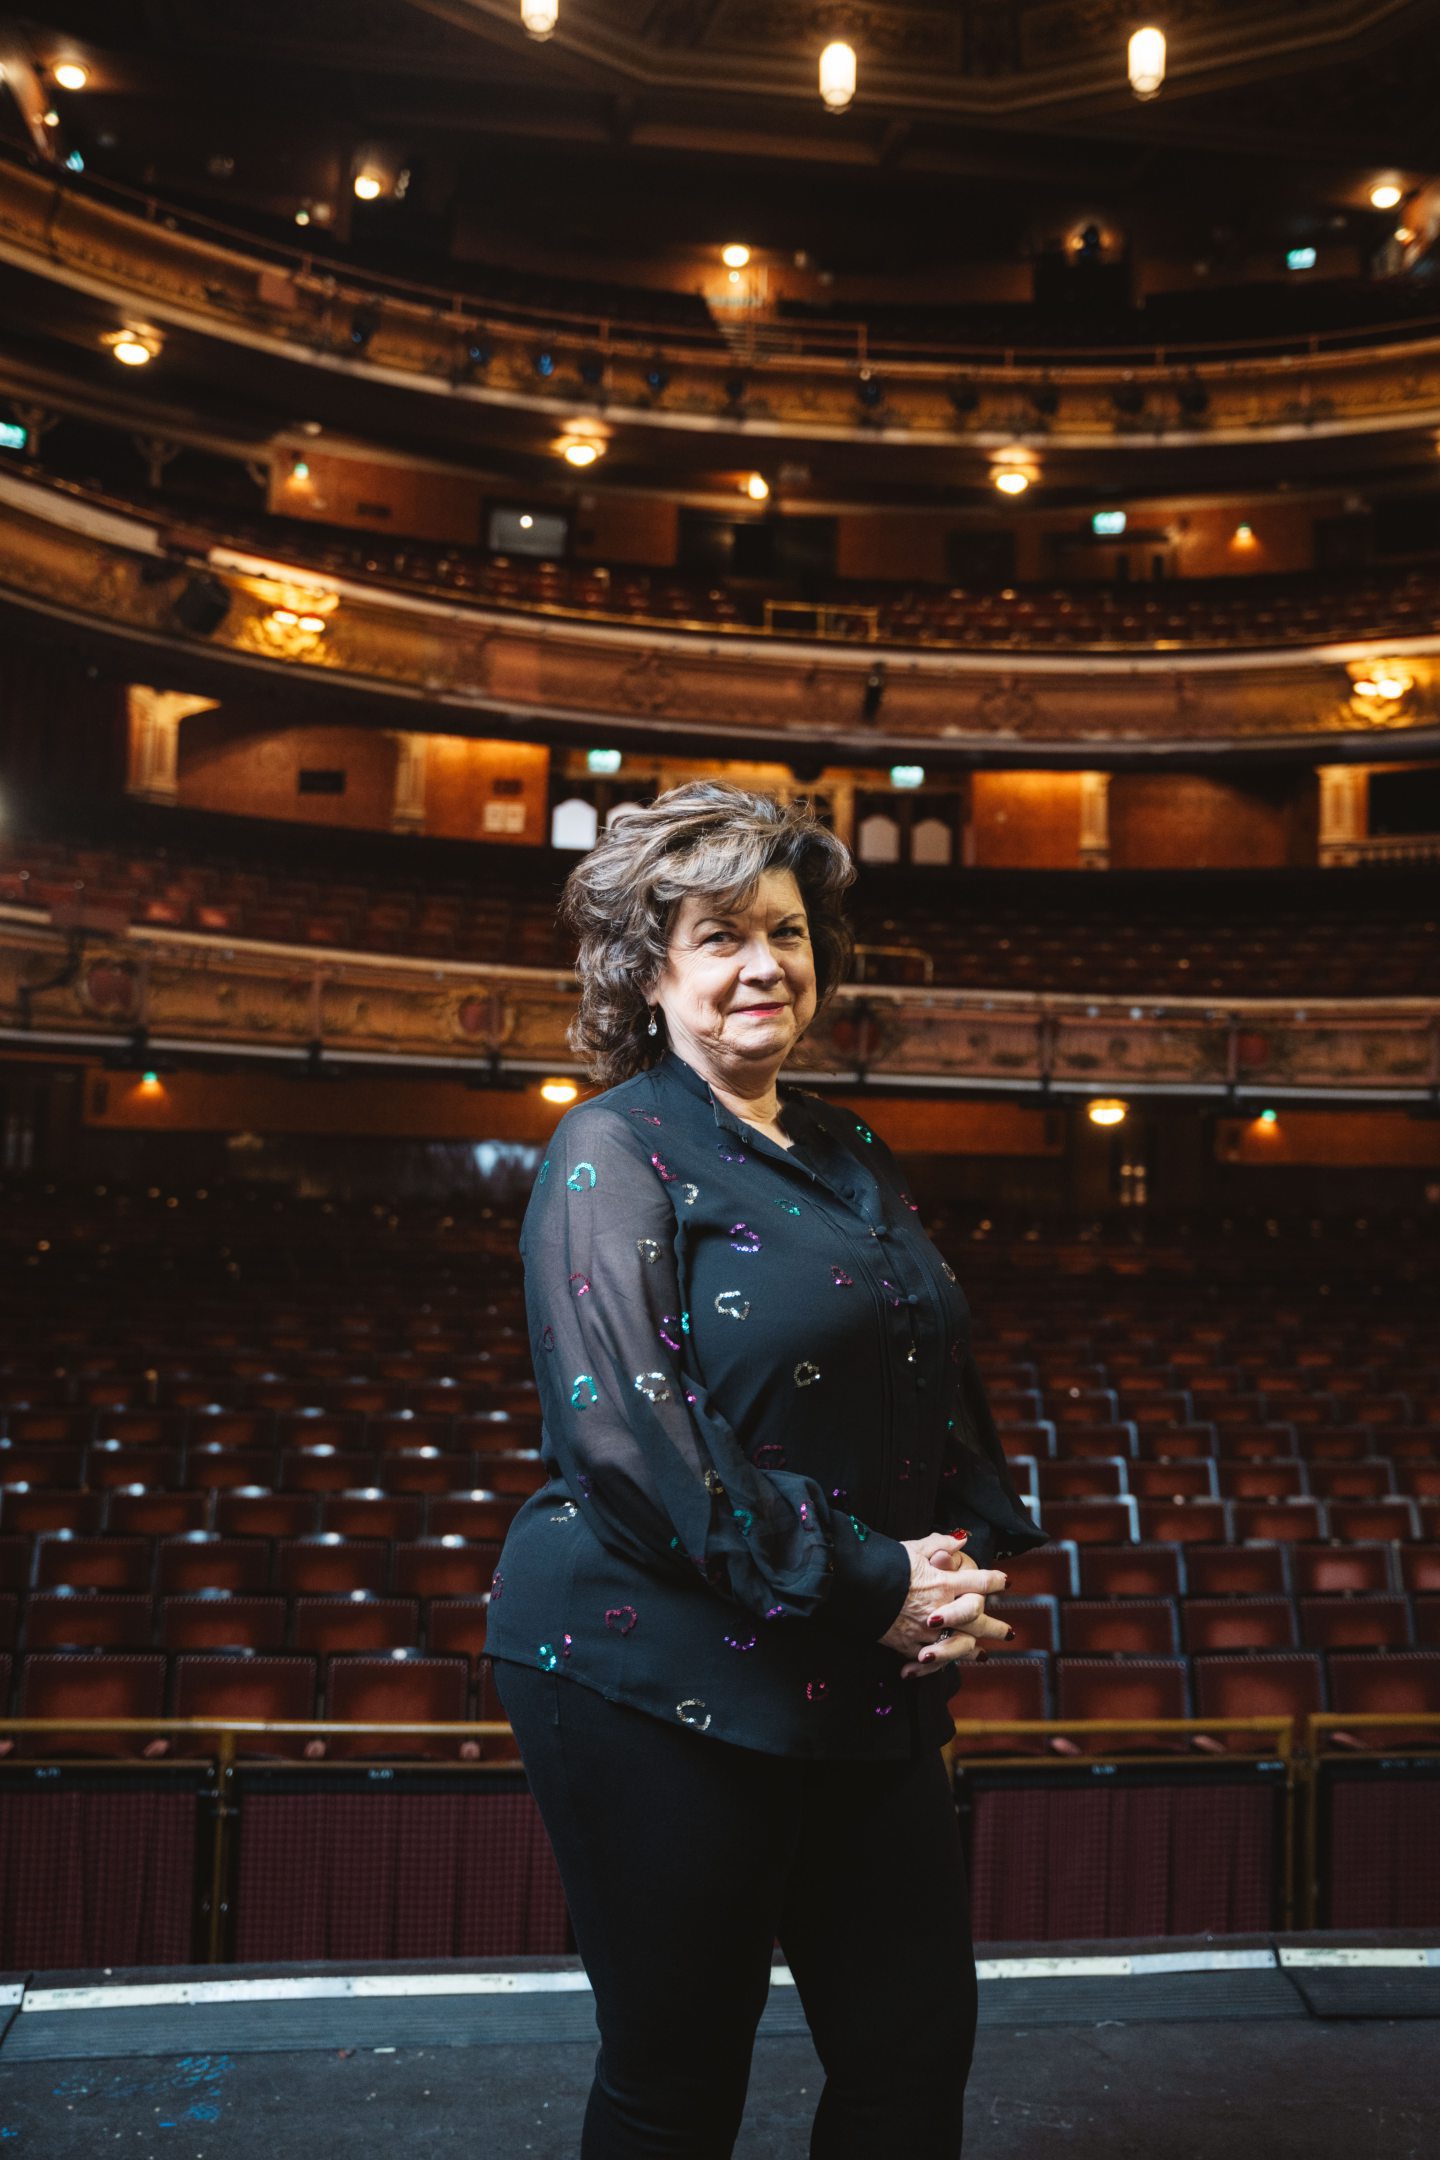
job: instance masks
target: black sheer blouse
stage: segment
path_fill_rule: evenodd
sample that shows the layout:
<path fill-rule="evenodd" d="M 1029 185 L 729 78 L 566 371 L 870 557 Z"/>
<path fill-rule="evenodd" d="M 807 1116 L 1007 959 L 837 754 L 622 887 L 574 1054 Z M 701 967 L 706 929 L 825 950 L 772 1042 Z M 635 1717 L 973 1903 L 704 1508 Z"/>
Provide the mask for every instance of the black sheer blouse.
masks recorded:
<path fill-rule="evenodd" d="M 789 1150 L 731 1114 L 687 1061 L 668 1050 L 656 1067 L 571 1109 L 559 1122 L 537 1176 L 520 1235 L 529 1330 L 542 1407 L 546 1485 L 525 1500 L 509 1528 L 491 1591 L 487 1654 L 551 1669 L 655 1715 L 766 1753 L 818 1757 L 905 1756 L 949 1738 L 956 1667 L 901 1681 L 902 1656 L 878 1641 L 901 1612 L 911 1575 L 901 1540 L 963 1527 L 982 1566 L 1046 1541 L 1015 1491 L 969 1346 L 969 1309 L 951 1268 L 925 1234 L 890 1149 L 852 1111 L 781 1081 L 778 1091 Z"/>

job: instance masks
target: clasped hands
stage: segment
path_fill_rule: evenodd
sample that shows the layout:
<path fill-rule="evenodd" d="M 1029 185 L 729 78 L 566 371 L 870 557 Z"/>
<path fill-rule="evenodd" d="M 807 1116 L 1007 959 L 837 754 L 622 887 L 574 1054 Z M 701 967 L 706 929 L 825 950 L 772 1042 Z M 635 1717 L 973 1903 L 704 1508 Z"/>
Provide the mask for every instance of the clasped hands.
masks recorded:
<path fill-rule="evenodd" d="M 934 1673 L 941 1664 L 973 1661 L 986 1639 L 1003 1639 L 1012 1633 L 1007 1624 L 985 1613 L 985 1596 L 1005 1589 L 1008 1579 L 1002 1571 L 983 1569 L 965 1557 L 962 1538 L 934 1532 L 917 1541 L 902 1540 L 910 1559 L 912 1574 L 910 1590 L 899 1615 L 879 1641 L 907 1657 L 900 1678 Z"/>

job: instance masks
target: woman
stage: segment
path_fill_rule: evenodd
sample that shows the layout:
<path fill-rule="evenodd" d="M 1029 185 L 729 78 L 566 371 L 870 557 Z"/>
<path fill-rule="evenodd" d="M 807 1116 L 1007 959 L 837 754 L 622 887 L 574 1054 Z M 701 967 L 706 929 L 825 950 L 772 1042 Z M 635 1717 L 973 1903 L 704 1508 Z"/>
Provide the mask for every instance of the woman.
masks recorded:
<path fill-rule="evenodd" d="M 990 1562 L 1045 1541 L 1014 1490 L 968 1347 L 967 1305 L 880 1136 L 847 1110 L 778 1077 L 842 975 L 852 947 L 840 900 L 856 872 L 846 849 L 806 809 L 703 780 L 622 809 L 567 883 L 561 912 L 578 939 L 581 994 L 569 1041 L 604 1088 L 559 1122 L 533 1188 L 520 1239 L 549 1480 L 512 1521 L 492 1587 L 487 1651 L 563 1880 L 601 2034 L 581 2160 L 721 2160 L 733 2150 L 778 1936 L 827 2076 L 809 2144 L 812 2160 L 877 2160 L 902 2150 L 957 2156 L 977 2005 L 963 1856 L 943 1756 L 959 1665 L 1011 1630 L 984 1609 L 1006 1578 Z"/>

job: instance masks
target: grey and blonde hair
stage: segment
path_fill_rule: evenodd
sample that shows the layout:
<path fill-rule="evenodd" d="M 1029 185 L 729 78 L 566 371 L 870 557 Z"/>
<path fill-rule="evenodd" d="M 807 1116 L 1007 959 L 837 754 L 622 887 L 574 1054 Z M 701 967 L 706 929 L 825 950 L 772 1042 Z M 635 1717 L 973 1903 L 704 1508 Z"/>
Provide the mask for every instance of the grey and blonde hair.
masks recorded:
<path fill-rule="evenodd" d="M 857 874 L 850 852 L 803 799 L 789 803 L 718 780 L 704 779 L 669 789 L 647 804 L 623 804 L 596 845 L 571 871 L 560 899 L 559 920 L 578 940 L 579 1005 L 567 1029 L 567 1040 L 594 1082 L 611 1087 L 650 1067 L 664 1053 L 665 1035 L 648 1036 L 648 998 L 665 961 L 676 911 L 687 894 L 704 895 L 726 905 L 745 906 L 767 870 L 791 870 L 804 900 L 815 964 L 818 1014 L 847 972 L 855 940 L 842 910 L 842 897 Z"/>

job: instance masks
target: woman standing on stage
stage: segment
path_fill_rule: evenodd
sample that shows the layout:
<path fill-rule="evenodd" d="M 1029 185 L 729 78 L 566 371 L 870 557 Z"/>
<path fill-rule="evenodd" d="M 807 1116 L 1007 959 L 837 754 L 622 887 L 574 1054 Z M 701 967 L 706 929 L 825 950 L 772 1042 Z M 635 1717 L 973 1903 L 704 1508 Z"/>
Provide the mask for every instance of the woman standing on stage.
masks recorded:
<path fill-rule="evenodd" d="M 870 2160 L 902 2150 L 955 2160 L 975 2030 L 976 1985 L 963 1854 L 943 1755 L 959 1665 L 1011 1631 L 985 1605 L 1007 1580 L 992 1562 L 1045 1541 L 1013 1487 L 969 1346 L 968 1307 L 879 1133 L 842 1106 L 780 1079 L 782 1068 L 843 976 L 853 946 L 840 901 L 856 870 L 846 848 L 806 808 L 705 780 L 622 809 L 568 880 L 561 909 L 579 944 L 580 1002 L 569 1040 L 603 1090 L 562 1117 L 537 1176 L 520 1239 L 549 1480 L 512 1522 L 492 1588 L 488 1653 L 560 1870 L 601 2033 L 581 2160 L 727 2160 L 742 2118 L 754 2038 L 779 1938 L 827 2076 L 812 2130 L 811 2160 Z"/>

